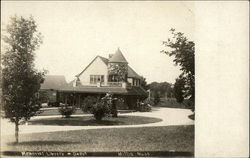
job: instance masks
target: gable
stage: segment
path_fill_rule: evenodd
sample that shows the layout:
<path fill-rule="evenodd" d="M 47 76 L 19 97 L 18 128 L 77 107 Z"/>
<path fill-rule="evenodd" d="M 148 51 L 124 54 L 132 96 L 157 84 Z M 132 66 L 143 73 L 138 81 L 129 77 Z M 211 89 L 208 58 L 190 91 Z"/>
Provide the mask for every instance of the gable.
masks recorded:
<path fill-rule="evenodd" d="M 78 77 L 86 70 L 97 60 L 99 60 L 96 58 L 100 58 L 106 65 L 106 67 L 108 63 L 108 59 L 105 58 L 100 56 L 96 56 L 90 63 L 90 64 L 86 66 L 84 70 L 80 73 L 74 76 Z"/>
<path fill-rule="evenodd" d="M 100 56 L 97 56 L 81 73 L 76 76 L 77 77 L 78 77 L 83 85 L 89 84 L 90 80 L 90 75 L 104 75 L 106 79 L 106 77 L 108 72 L 108 68 L 107 65 Z"/>

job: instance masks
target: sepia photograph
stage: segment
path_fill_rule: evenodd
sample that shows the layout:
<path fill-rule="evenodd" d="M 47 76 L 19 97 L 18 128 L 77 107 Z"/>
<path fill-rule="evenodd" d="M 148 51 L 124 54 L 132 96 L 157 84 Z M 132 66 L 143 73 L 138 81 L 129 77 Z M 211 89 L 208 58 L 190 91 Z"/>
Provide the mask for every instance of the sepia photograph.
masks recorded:
<path fill-rule="evenodd" d="M 196 90 L 196 62 L 195 49 L 196 45 L 195 26 L 196 22 L 195 9 L 195 2 L 190 1 L 73 1 L 1 1 L 1 88 L 1 123 L 1 157 L 180 157 L 195 157 L 195 150 Z"/>

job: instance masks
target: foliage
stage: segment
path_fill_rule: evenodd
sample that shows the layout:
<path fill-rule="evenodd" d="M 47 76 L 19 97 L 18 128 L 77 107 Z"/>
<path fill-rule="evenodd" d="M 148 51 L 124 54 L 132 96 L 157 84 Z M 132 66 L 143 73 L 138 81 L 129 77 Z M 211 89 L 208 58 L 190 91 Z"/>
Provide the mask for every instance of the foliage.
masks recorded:
<path fill-rule="evenodd" d="M 116 101 L 119 99 L 113 97 L 113 95 L 109 93 L 107 93 L 104 97 L 100 99 L 100 98 L 89 97 L 85 98 L 84 102 L 85 101 L 86 101 L 83 105 L 82 110 L 85 112 L 89 112 L 93 114 L 96 120 L 102 120 L 103 117 L 107 116 L 112 115 L 112 117 L 117 117 L 117 113 L 118 114 L 115 102 Z"/>
<path fill-rule="evenodd" d="M 141 83 L 141 87 L 145 89 L 146 91 L 148 88 L 147 82 L 145 77 L 142 77 Z"/>
<path fill-rule="evenodd" d="M 173 95 L 173 89 L 171 88 L 171 84 L 167 82 L 159 82 L 161 83 L 155 82 L 153 82 L 147 85 L 147 86 L 151 91 L 154 96 L 154 93 L 160 93 L 160 96 L 163 97 L 167 95 L 170 97 Z"/>
<path fill-rule="evenodd" d="M 113 74 L 117 75 L 118 82 L 119 81 L 126 81 L 127 76 L 128 72 L 128 68 L 126 63 L 109 63 L 108 72 L 111 76 Z"/>
<path fill-rule="evenodd" d="M 163 42 L 163 44 L 167 47 L 171 49 L 169 50 L 163 50 L 162 52 L 170 56 L 174 56 L 174 60 L 173 60 L 175 64 L 180 66 L 183 73 L 179 76 L 185 81 L 185 87 L 183 95 L 184 98 L 189 98 L 189 100 L 193 102 L 192 108 L 194 109 L 195 89 L 195 70 L 194 66 L 195 58 L 195 44 L 194 42 L 189 40 L 185 37 L 183 33 L 179 32 L 175 32 L 175 29 L 170 30 L 173 36 L 170 40 L 170 37 L 168 40 Z"/>
<path fill-rule="evenodd" d="M 160 101 L 160 96 L 158 92 L 157 92 L 155 93 L 154 94 L 154 105 L 158 104 Z"/>
<path fill-rule="evenodd" d="M 177 78 L 175 83 L 174 86 L 174 93 L 176 100 L 178 103 L 182 103 L 184 99 L 183 94 L 184 96 L 184 92 L 183 92 L 184 90 L 185 82 L 184 78 L 178 77 L 180 78 Z"/>
<path fill-rule="evenodd" d="M 58 111 L 62 114 L 60 115 L 67 117 L 65 118 L 70 118 L 70 117 L 74 112 L 75 114 L 76 108 L 75 106 L 62 105 L 64 106 L 59 107 Z"/>
<path fill-rule="evenodd" d="M 95 119 L 99 121 L 103 119 L 102 118 L 108 115 L 109 113 L 110 115 L 110 107 L 102 101 L 100 102 L 98 102 L 92 106 L 91 111 L 92 114 L 94 115 Z"/>
<path fill-rule="evenodd" d="M 85 112 L 90 113 L 92 106 L 97 103 L 98 99 L 97 97 L 90 96 L 86 96 L 88 97 L 84 98 L 83 102 L 80 106 L 80 107 L 84 113 Z"/>
<path fill-rule="evenodd" d="M 137 106 L 137 110 L 141 112 L 150 112 L 151 111 L 151 107 L 150 103 L 151 103 L 147 98 L 146 100 L 139 102 Z"/>
<path fill-rule="evenodd" d="M 28 120 L 39 112 L 40 103 L 37 97 L 37 93 L 40 88 L 40 84 L 44 81 L 44 72 L 38 72 L 34 67 L 34 60 L 35 56 L 34 51 L 39 48 L 41 41 L 41 34 L 37 30 L 37 25 L 32 17 L 26 19 L 22 17 L 13 16 L 10 20 L 10 24 L 7 25 L 5 31 L 7 34 L 3 36 L 3 40 L 6 45 L 4 53 L 2 59 L 3 68 L 2 72 L 3 78 L 2 77 L 3 98 L 5 117 L 10 119 L 10 121 L 15 123 L 16 138 L 16 142 L 18 142 L 18 125 L 22 119 Z"/>
<path fill-rule="evenodd" d="M 47 91 L 40 91 L 39 94 L 39 96 L 41 103 L 47 103 L 49 99 L 49 95 L 48 95 Z"/>

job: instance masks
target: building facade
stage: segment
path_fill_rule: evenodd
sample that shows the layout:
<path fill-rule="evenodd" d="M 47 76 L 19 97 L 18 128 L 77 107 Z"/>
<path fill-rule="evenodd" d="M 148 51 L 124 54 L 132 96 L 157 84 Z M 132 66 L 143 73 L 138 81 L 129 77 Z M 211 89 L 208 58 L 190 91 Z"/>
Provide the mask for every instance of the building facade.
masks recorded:
<path fill-rule="evenodd" d="M 90 96 L 103 97 L 107 93 L 111 93 L 115 97 L 119 98 L 124 101 L 117 103 L 118 109 L 131 109 L 135 108 L 137 102 L 146 98 L 148 93 L 141 87 L 142 76 L 138 75 L 128 64 L 120 49 L 118 49 L 114 54 L 110 54 L 108 59 L 100 56 L 95 57 L 86 68 L 76 75 L 74 80 L 70 82 L 67 86 L 64 85 L 57 90 L 58 94 L 58 102 L 60 102 L 74 105 L 79 106 L 82 104 L 85 97 Z"/>

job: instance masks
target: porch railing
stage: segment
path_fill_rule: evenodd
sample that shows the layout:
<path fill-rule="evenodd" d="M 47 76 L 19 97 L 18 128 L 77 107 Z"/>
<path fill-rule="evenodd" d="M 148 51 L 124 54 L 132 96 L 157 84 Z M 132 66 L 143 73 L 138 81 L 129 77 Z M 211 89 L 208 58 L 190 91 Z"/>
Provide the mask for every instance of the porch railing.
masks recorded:
<path fill-rule="evenodd" d="M 113 87 L 122 87 L 122 82 L 108 82 L 107 81 L 106 86 Z"/>

